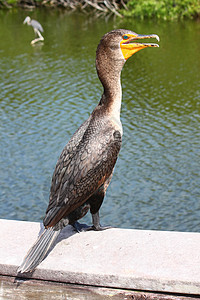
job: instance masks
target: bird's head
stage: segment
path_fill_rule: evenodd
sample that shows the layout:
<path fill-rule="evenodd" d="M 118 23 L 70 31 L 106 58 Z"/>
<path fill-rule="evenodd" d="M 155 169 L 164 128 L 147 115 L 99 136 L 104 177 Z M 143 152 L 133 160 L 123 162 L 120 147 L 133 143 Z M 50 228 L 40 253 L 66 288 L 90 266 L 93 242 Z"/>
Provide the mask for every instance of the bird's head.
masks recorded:
<path fill-rule="evenodd" d="M 32 19 L 28 16 L 27 16 L 24 21 L 23 24 L 27 24 L 25 23 L 30 24 L 31 20 Z"/>
<path fill-rule="evenodd" d="M 100 42 L 99 46 L 103 52 L 105 51 L 114 59 L 120 59 L 121 57 L 126 60 L 139 50 L 149 47 L 159 47 L 159 45 L 154 43 L 141 43 L 140 41 L 143 39 L 156 38 L 159 42 L 159 38 L 157 34 L 144 35 L 138 34 L 132 31 L 124 29 L 118 29 L 110 32 L 104 35 Z"/>
<path fill-rule="evenodd" d="M 139 50 L 149 47 L 159 47 L 159 44 L 149 43 L 142 43 L 137 41 L 141 41 L 143 39 L 155 38 L 159 41 L 159 36 L 154 34 L 146 35 L 141 35 L 129 30 L 123 29 L 118 29 L 109 32 L 103 36 L 97 48 L 96 59 L 96 66 L 98 75 L 101 81 L 104 86 L 113 79 L 114 80 L 119 73 L 120 76 L 121 71 L 126 60 Z"/>

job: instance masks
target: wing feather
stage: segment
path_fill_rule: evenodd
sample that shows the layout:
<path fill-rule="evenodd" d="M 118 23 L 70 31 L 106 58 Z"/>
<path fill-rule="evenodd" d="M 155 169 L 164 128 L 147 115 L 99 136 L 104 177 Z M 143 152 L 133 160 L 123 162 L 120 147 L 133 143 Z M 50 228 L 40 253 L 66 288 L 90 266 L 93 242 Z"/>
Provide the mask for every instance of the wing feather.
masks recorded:
<path fill-rule="evenodd" d="M 105 122 L 101 121 L 97 125 L 95 120 L 90 117 L 77 131 L 64 149 L 57 163 L 53 176 L 49 203 L 44 220 L 44 224 L 46 227 L 53 226 L 75 209 L 81 205 L 102 185 L 112 172 L 117 159 L 121 144 L 121 134 L 113 129 L 112 126 L 106 126 Z"/>

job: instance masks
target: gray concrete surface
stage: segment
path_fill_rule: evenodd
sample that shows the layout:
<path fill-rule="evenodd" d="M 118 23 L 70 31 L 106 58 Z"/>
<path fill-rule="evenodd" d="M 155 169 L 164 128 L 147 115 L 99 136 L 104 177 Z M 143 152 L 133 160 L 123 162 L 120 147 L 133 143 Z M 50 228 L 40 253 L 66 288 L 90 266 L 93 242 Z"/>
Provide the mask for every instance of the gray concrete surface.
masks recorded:
<path fill-rule="evenodd" d="M 113 228 L 100 232 L 91 232 L 75 233 L 71 226 L 67 226 L 61 234 L 54 248 L 48 256 L 37 268 L 33 274 L 26 275 L 34 279 L 41 279 L 67 283 L 131 289 L 146 291 L 194 294 L 200 295 L 200 233 L 163 232 Z M 26 253 L 35 241 L 41 229 L 41 224 L 39 223 L 16 221 L 0 220 L 0 275 L 17 276 L 17 269 Z"/>

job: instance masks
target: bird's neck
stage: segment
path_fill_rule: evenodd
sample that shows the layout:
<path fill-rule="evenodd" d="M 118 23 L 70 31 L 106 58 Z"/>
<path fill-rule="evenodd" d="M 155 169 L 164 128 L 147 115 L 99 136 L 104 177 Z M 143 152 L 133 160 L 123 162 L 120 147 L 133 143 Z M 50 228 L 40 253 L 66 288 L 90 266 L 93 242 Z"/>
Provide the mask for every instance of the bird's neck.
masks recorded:
<path fill-rule="evenodd" d="M 115 76 L 114 78 L 109 77 L 109 79 L 104 85 L 102 82 L 104 89 L 103 94 L 102 96 L 99 104 L 104 106 L 108 113 L 116 117 L 116 118 L 120 118 L 121 105 L 122 95 L 122 91 L 120 77 L 120 73 L 119 76 Z"/>
<path fill-rule="evenodd" d="M 120 119 L 120 114 L 122 94 L 121 83 L 121 72 L 125 61 L 123 57 L 115 57 L 113 52 L 100 48 L 102 49 L 97 49 L 96 65 L 97 73 L 100 80 L 102 84 L 104 89 L 102 97 L 99 104 L 103 106 L 107 113 L 108 113 L 117 119 Z"/>

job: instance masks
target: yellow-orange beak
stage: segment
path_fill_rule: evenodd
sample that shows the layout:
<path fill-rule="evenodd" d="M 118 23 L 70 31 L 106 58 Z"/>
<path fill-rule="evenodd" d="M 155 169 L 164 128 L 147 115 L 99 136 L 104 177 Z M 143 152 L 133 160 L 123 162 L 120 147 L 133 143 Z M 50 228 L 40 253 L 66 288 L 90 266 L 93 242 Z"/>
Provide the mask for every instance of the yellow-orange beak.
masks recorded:
<path fill-rule="evenodd" d="M 141 35 L 134 33 L 136 34 L 126 34 L 123 36 L 123 40 L 120 42 L 120 46 L 123 55 L 126 60 L 138 51 L 143 49 L 147 47 L 159 47 L 159 45 L 158 44 L 150 43 L 139 43 L 135 41 L 142 39 L 156 38 L 158 42 L 160 40 L 158 35 L 154 34 L 146 35 Z"/>

